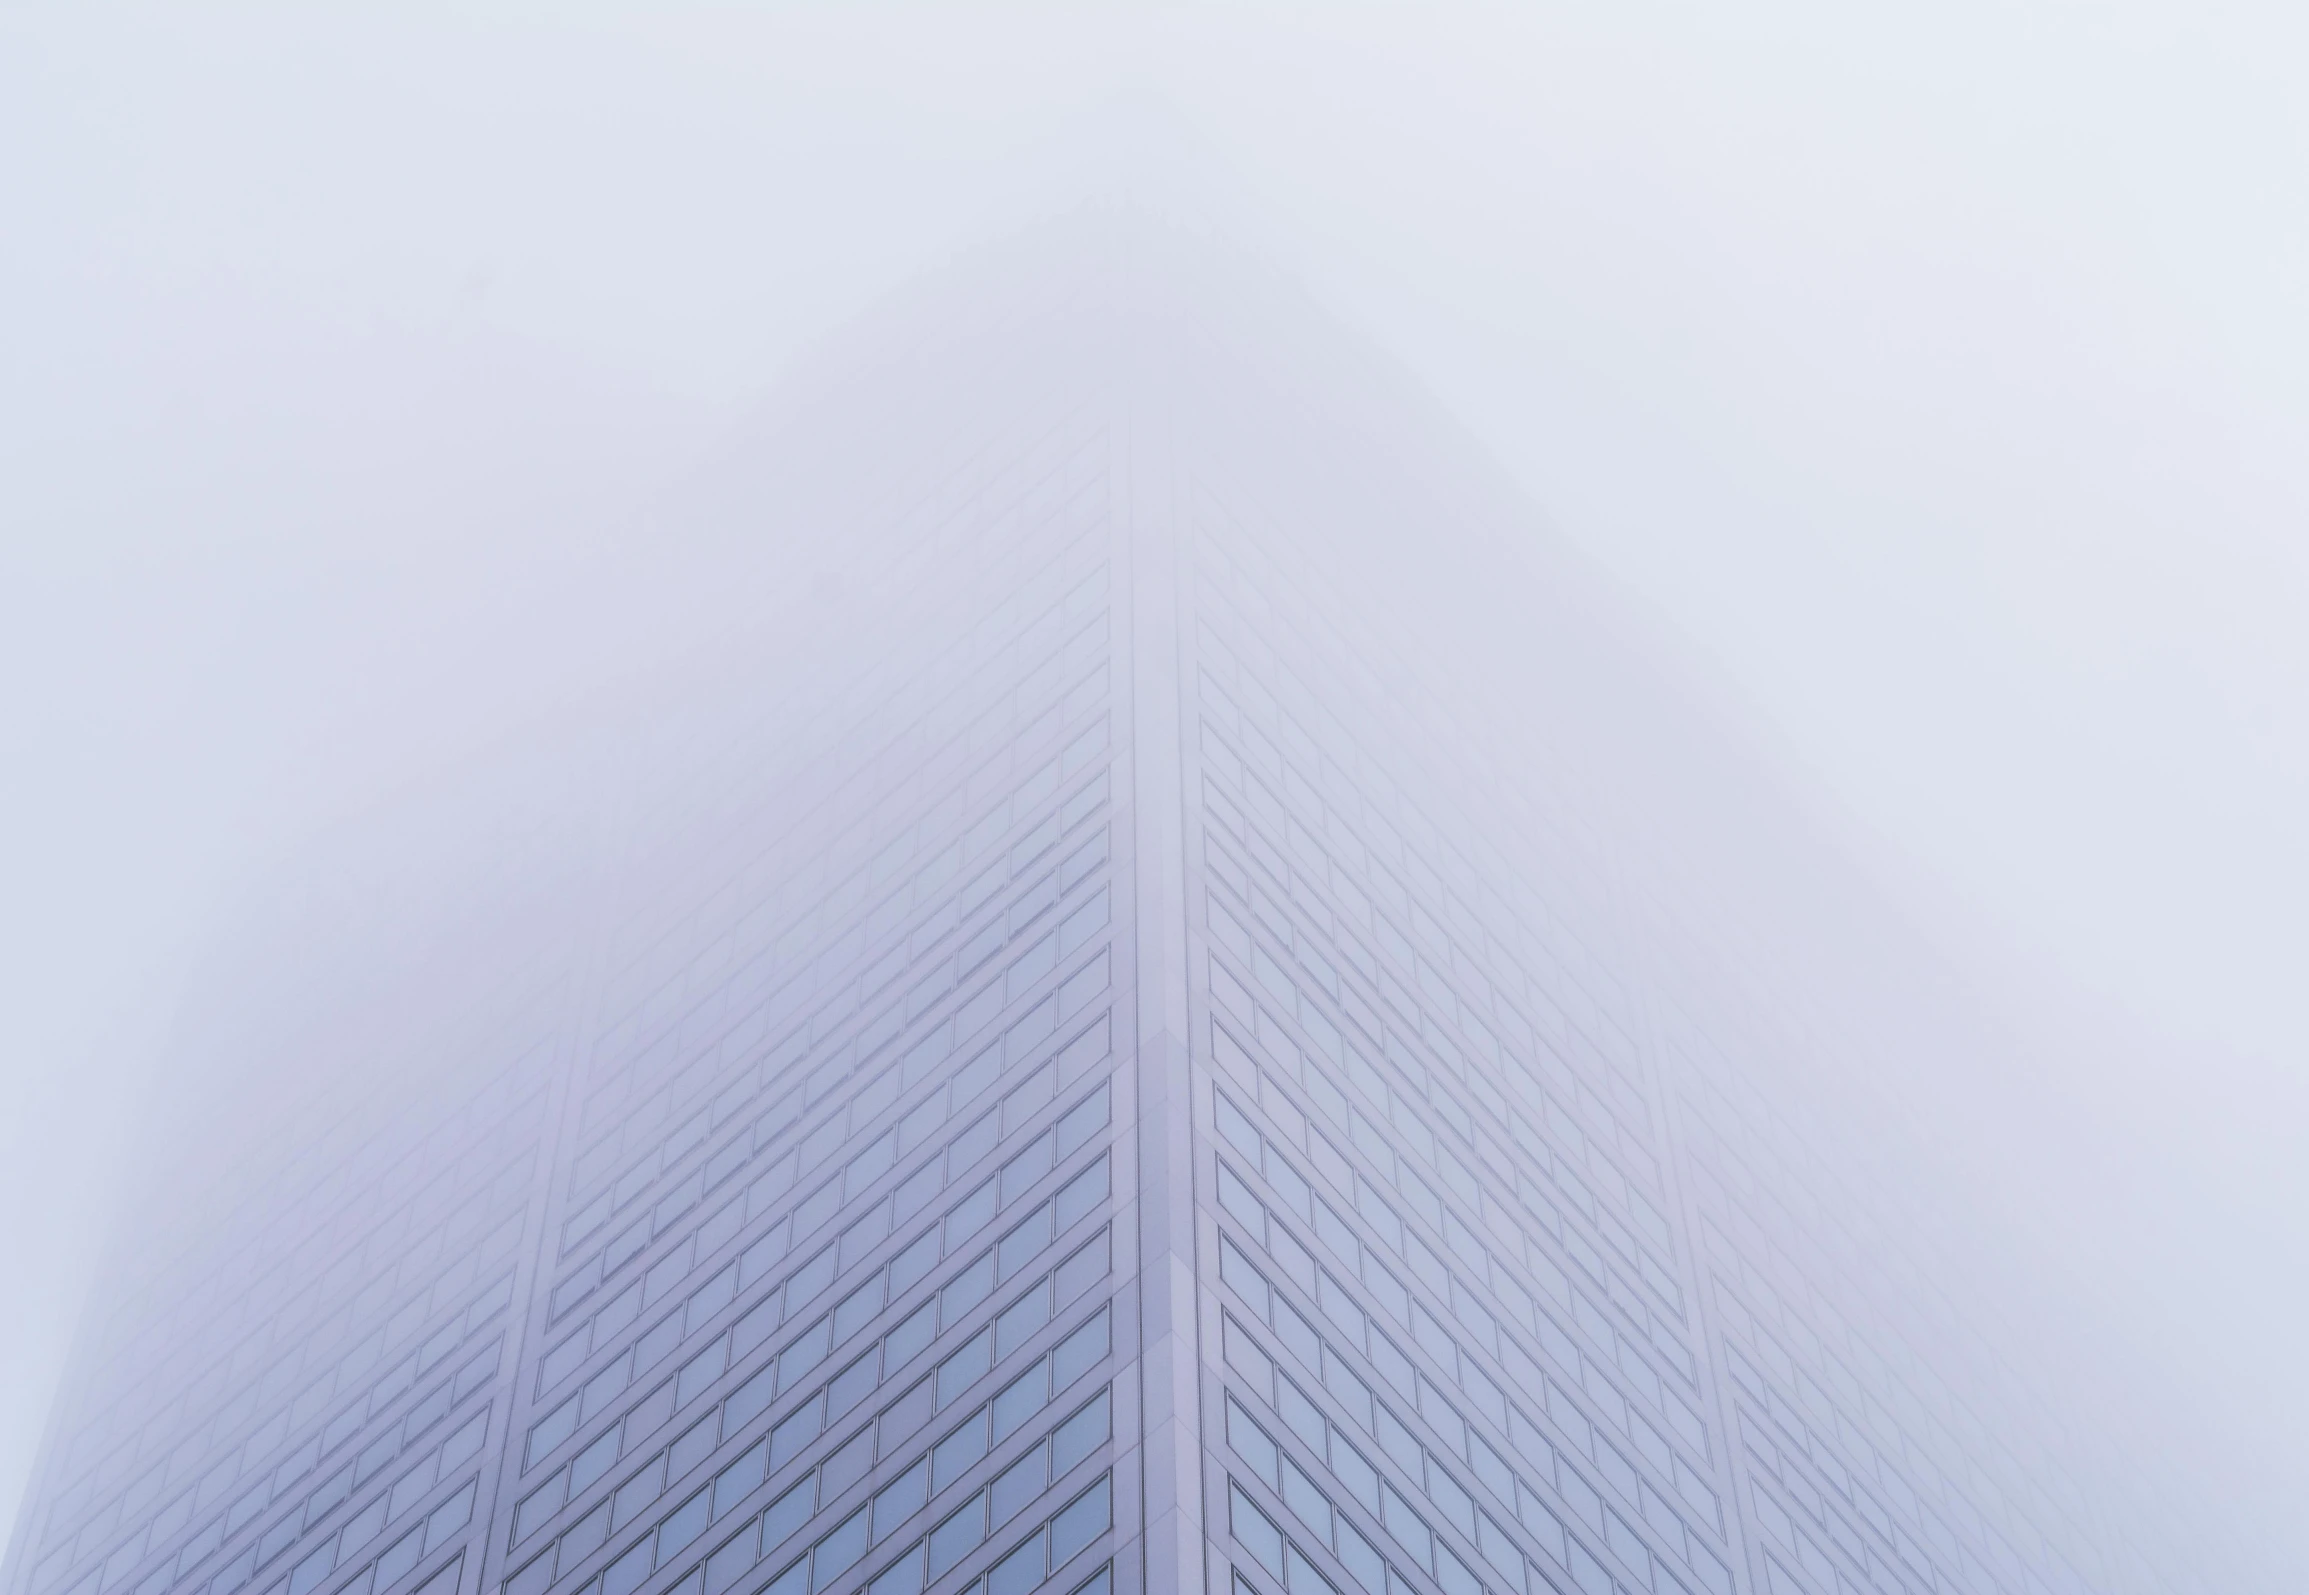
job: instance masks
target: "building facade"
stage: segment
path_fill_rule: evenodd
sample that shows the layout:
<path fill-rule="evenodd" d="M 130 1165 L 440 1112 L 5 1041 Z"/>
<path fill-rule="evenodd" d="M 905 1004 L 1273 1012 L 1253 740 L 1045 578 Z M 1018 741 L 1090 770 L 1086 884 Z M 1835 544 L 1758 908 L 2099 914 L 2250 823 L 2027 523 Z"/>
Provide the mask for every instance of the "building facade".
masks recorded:
<path fill-rule="evenodd" d="M 793 403 L 666 513 L 692 545 L 741 549 L 729 586 L 759 585 L 579 782 L 583 867 L 488 933 L 502 960 L 470 1000 L 435 1004 L 407 973 L 390 1044 L 347 1048 L 359 1014 L 321 1012 L 277 1045 L 297 1092 L 269 1065 L 220 1096 L 278 1095 L 189 1183 L 224 1193 L 130 1225 L 15 1536 L 6 1595 L 1633 1595 L 2147 1591 L 2221 1586 L 2190 1568 L 1949 1295 L 1951 1264 L 1878 1210 L 1789 1102 L 1784 1051 L 1842 1044 L 1745 976 L 1784 943 L 1742 940 L 1743 876 L 1674 862 L 1706 839 L 1676 808 L 1722 775 L 1661 686 L 1593 619 L 1576 578 L 1526 559 L 1522 513 L 1402 387 L 1259 273 L 1162 230 L 1097 220 L 961 268 L 833 350 Z"/>

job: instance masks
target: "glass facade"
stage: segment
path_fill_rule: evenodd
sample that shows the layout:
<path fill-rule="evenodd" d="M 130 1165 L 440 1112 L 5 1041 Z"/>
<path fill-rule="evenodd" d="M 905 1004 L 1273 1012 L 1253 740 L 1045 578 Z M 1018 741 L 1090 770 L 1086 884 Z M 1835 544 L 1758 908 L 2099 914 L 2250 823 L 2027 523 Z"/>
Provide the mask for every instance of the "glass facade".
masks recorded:
<path fill-rule="evenodd" d="M 2025 1387 L 1931 1353 L 1954 1341 L 1925 1265 L 1900 1260 L 1775 1106 L 1752 998 L 1687 952 L 1676 877 L 1613 822 L 1647 767 L 1594 732 L 1587 685 L 1614 670 L 1500 549 L 1512 530 L 1422 433 L 1374 450 L 1384 377 L 1277 331 L 1279 290 L 1162 235 L 1095 225 L 988 262 L 871 327 L 824 386 L 678 508 L 689 524 L 764 543 L 763 581 L 797 595 L 619 743 L 589 810 L 598 865 L 524 941 L 521 975 L 427 1031 L 416 1085 L 323 1087 L 284 1107 L 198 1221 L 139 1217 L 83 1350 L 10 1554 L 7 1595 L 1029 1595 L 1570 1595 L 1998 1591 L 2019 1595 L 2196 1587 L 2160 1571 Z M 1482 684 L 1530 626 L 1549 632 L 1546 686 Z"/>

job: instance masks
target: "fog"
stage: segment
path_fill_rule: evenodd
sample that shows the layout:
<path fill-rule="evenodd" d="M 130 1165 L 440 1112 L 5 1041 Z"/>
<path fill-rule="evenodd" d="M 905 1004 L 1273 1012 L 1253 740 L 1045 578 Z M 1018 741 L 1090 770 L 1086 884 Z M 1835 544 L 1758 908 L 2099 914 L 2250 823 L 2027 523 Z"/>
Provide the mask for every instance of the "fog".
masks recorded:
<path fill-rule="evenodd" d="M 2309 24 L 2280 4 L 1953 4 L 1901 17 L 1775 1 L 1754 7 L 774 7 L 14 8 L 0 18 L 0 990 L 11 1018 L 0 1069 L 0 1514 L 21 1496 L 147 1102 L 166 1095 L 170 1037 L 218 947 L 292 859 L 538 725 L 629 690 L 693 642 L 694 571 L 662 568 L 649 513 L 847 321 L 926 270 L 1098 192 L 1149 147 L 1201 207 L 1391 355 L 1480 440 L 1839 850 L 1984 989 L 2028 1046 L 1978 1107 L 1981 1189 L 2027 1200 L 2012 1222 L 2098 1302 L 2174 1470 L 2195 1477 L 2274 1590 L 2309 1577 L 2308 1369 L 2295 1343 L 2309 1298 L 2309 982 L 2309 294 L 2309 117 L 2298 89 Z"/>

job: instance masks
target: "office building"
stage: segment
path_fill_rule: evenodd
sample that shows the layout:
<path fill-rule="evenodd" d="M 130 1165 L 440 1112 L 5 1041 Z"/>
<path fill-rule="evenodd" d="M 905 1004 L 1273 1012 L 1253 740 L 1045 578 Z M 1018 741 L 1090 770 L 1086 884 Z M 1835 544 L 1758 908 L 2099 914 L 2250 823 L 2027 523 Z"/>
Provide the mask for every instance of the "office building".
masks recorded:
<path fill-rule="evenodd" d="M 15 1537 L 6 1595 L 1733 1595 L 2072 1595 L 2213 1587 L 1959 1298 L 1984 1295 L 1853 1151 L 1818 1128 L 1885 1028 L 1927 1045 L 1949 1021 L 1869 959 L 1897 939 L 1625 629 L 1593 583 L 1414 388 L 1225 246 L 1107 216 L 960 264 L 825 352 L 780 409 L 663 510 L 668 557 L 723 564 L 714 618 L 687 665 L 570 766 L 560 867 L 439 915 L 447 955 L 412 954 L 342 1001 L 259 966 L 242 1007 L 293 1009 L 239 1056 L 225 1032 L 202 1142 L 131 1216 Z"/>

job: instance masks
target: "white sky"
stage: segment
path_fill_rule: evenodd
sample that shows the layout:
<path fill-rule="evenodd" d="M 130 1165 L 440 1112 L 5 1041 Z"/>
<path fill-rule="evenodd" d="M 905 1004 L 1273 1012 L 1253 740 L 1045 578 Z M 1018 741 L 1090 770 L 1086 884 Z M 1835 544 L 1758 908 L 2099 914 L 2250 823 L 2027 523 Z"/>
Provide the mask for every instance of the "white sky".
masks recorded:
<path fill-rule="evenodd" d="M 2295 1342 L 2309 1276 L 2309 1013 L 2309 300 L 2309 12 L 2273 2 L 1849 5 L 983 8 L 10 6 L 0 22 L 0 1004 L 0 1490 L 17 1498 L 92 1258 L 129 1108 L 219 904 L 283 845 L 608 670 L 647 633 L 588 572 L 616 513 L 726 428 L 795 351 L 905 276 L 1067 193 L 1084 134 L 1118 91 L 1161 97 L 1232 174 L 1240 204 L 1318 294 L 1396 353 L 1499 454 L 1559 525 L 1679 632 L 1915 911 L 2025 985 L 2158 1042 L 2154 1068 L 2048 1065 L 2127 1203 L 2078 1244 L 2170 1314 L 2147 1334 L 2202 1388 L 2235 1452 L 2207 1478 L 2292 1567 L 2309 1569 L 2299 1518 L 2309 1377 Z"/>

